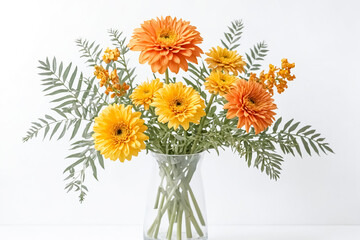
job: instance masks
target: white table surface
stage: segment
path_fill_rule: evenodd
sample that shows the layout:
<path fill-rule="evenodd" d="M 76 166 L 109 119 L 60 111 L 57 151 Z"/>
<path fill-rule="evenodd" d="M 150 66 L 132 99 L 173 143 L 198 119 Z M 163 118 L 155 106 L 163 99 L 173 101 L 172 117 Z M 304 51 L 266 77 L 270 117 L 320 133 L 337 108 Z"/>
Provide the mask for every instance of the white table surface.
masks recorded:
<path fill-rule="evenodd" d="M 360 240 L 360 225 L 281 225 L 267 226 L 257 225 L 237 225 L 215 226 L 209 225 L 209 240 Z M 0 225 L 0 239 L 3 240 L 142 240 L 142 227 L 135 225 Z"/>

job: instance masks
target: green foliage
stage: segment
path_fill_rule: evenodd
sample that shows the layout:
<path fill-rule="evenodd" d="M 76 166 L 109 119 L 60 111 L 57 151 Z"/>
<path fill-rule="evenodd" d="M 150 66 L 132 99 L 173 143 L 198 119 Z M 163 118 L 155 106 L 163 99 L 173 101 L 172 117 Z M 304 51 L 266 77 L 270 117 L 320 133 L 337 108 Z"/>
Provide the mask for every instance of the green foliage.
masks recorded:
<path fill-rule="evenodd" d="M 236 20 L 230 23 L 232 24 L 229 27 L 228 25 L 229 32 L 226 32 L 224 33 L 225 39 L 222 39 L 221 42 L 224 47 L 230 50 L 235 50 L 240 44 L 238 43 L 241 38 L 242 32 L 242 31 L 244 27 L 242 20 Z"/>
<path fill-rule="evenodd" d="M 224 149 L 224 147 L 230 147 L 246 160 L 248 166 L 254 166 L 267 174 L 272 179 L 276 180 L 280 177 L 280 173 L 283 157 L 277 153 L 279 148 L 285 154 L 289 154 L 302 156 L 304 149 L 310 156 L 314 152 L 320 156 L 319 148 L 325 154 L 333 152 L 328 143 L 323 142 L 326 139 L 319 136 L 321 135 L 314 130 L 309 130 L 310 126 L 299 127 L 299 122 L 292 124 L 293 120 L 288 121 L 282 128 L 279 128 L 282 118 L 279 118 L 272 127 L 272 131 L 268 129 L 256 135 L 253 127 L 249 133 L 241 129 L 236 128 L 236 120 L 230 120 L 225 118 L 225 110 L 218 114 L 210 114 L 205 125 L 207 126 L 202 133 L 197 152 L 213 149 L 219 153 L 219 149 Z"/>
<path fill-rule="evenodd" d="M 317 153 L 315 154 L 320 155 L 319 149 L 326 154 L 329 152 L 334 153 L 332 149 L 330 148 L 328 143 L 324 142 L 325 138 L 321 137 L 321 133 L 317 133 L 315 129 L 311 129 L 311 126 L 309 125 L 299 128 L 300 122 L 293 123 L 293 119 L 284 124 L 283 129 L 279 131 L 278 128 L 283 118 L 279 118 L 274 125 L 272 134 L 279 145 L 281 150 L 285 155 L 290 153 L 294 156 L 297 154 L 301 156 L 303 155 L 303 151 L 305 150 L 307 154 L 311 156 L 312 153 Z"/>
<path fill-rule="evenodd" d="M 210 71 L 206 68 L 204 63 L 202 61 L 202 65 L 196 66 L 190 63 L 187 65 L 189 66 L 188 71 L 190 73 L 188 77 L 183 77 L 184 82 L 189 86 L 193 87 L 195 90 L 199 92 L 202 98 L 207 99 L 207 94 L 203 87 L 207 77 L 210 75 Z"/>
<path fill-rule="evenodd" d="M 241 77 L 245 79 L 246 79 L 250 76 L 250 72 L 260 70 L 261 65 L 259 62 L 259 61 L 263 61 L 266 56 L 268 51 L 270 51 L 266 48 L 268 48 L 267 44 L 265 42 L 261 42 L 254 45 L 254 46 L 250 51 L 249 53 L 245 53 L 246 57 L 245 61 L 247 63 L 244 70 L 244 76 Z"/>
<path fill-rule="evenodd" d="M 119 49 L 120 53 L 120 56 L 118 61 L 116 62 L 120 63 L 120 67 L 115 68 L 118 70 L 119 78 L 120 78 L 122 82 L 126 82 L 130 87 L 130 89 L 127 94 L 126 96 L 127 98 L 134 88 L 134 81 L 136 77 L 135 72 L 135 68 L 128 68 L 129 62 L 126 58 L 126 53 L 128 53 L 129 49 L 126 44 L 126 37 L 122 38 L 122 32 L 117 31 L 119 30 L 109 29 L 111 30 L 108 30 L 109 35 L 114 46 Z"/>
<path fill-rule="evenodd" d="M 104 106 L 108 106 L 111 102 L 108 96 L 99 90 L 99 86 L 95 76 L 87 78 L 75 67 L 71 63 L 65 66 L 63 62 L 57 63 L 56 57 L 50 62 L 48 58 L 44 61 L 39 61 L 40 64 L 38 68 L 42 71 L 38 74 L 43 76 L 42 83 L 45 95 L 51 97 L 52 113 L 34 122 L 23 139 L 24 142 L 29 140 L 38 135 L 40 131 L 44 132 L 44 138 L 54 139 L 56 136 L 58 140 L 62 138 L 69 132 L 70 140 L 75 139 L 83 139 L 71 143 L 71 149 L 74 153 L 66 158 L 74 161 L 64 171 L 68 176 L 64 179 L 68 182 L 65 188 L 68 192 L 72 190 L 79 192 L 80 201 L 83 201 L 88 189 L 85 185 L 85 176 L 88 168 L 90 168 L 94 178 L 97 179 L 97 164 L 104 168 L 104 160 L 102 155 L 94 149 L 94 143 L 92 137 L 93 132 L 92 130 L 94 119 L 99 113 Z M 135 68 L 129 68 L 125 55 L 129 50 L 125 43 L 126 39 L 121 37 L 121 33 L 116 30 L 109 30 L 109 33 L 115 46 L 120 50 L 120 57 L 118 61 L 109 63 L 106 68 L 110 67 L 117 69 L 120 81 L 129 84 L 131 88 L 127 95 L 121 98 L 115 97 L 112 102 L 119 103 L 132 104 L 128 96 L 131 92 L 133 88 L 133 82 L 135 78 Z M 101 47 L 93 42 L 91 43 L 87 40 L 79 39 L 75 42 L 80 49 L 81 57 L 86 59 L 85 63 L 91 68 L 102 63 L 100 56 L 103 51 Z"/>
<path fill-rule="evenodd" d="M 104 160 L 102 156 L 99 152 L 94 149 L 94 144 L 92 139 L 84 140 L 77 141 L 71 144 L 71 150 L 76 152 L 66 157 L 66 159 L 75 159 L 74 162 L 65 169 L 64 172 L 68 176 L 64 179 L 70 181 L 70 182 L 66 184 L 65 188 L 68 192 L 74 190 L 79 193 L 80 202 L 82 202 L 88 191 L 87 187 L 84 184 L 86 173 L 87 168 L 91 167 L 92 173 L 94 178 L 98 181 L 97 174 L 97 162 L 104 170 Z"/>
<path fill-rule="evenodd" d="M 56 136 L 57 141 L 65 136 L 67 131 L 70 133 L 70 141 L 77 136 L 86 139 L 91 139 L 86 141 L 92 142 L 91 138 L 93 121 L 100 111 L 102 107 L 108 105 L 107 100 L 107 96 L 99 91 L 97 84 L 94 84 L 95 77 L 89 78 L 85 78 L 82 73 L 78 73 L 78 67 L 73 67 L 71 63 L 64 68 L 64 63 L 57 64 L 56 58 L 53 58 L 52 63 L 47 59 L 44 61 L 39 61 L 41 71 L 39 75 L 44 76 L 42 83 L 45 95 L 52 98 L 51 104 L 53 104 L 52 113 L 44 117 L 33 123 L 27 134 L 22 141 L 27 141 L 32 138 L 37 136 L 40 131 L 44 131 L 44 138 L 48 137 L 53 140 Z M 82 159 L 86 164 L 84 166 L 89 166 L 94 155 L 85 155 L 78 152 L 76 156 L 75 162 L 79 162 Z M 80 177 L 72 184 L 76 184 L 81 190 L 80 198 L 82 199 L 86 194 L 82 191 L 86 189 L 82 181 L 86 178 Z M 84 170 L 82 176 L 86 176 Z"/>
<path fill-rule="evenodd" d="M 50 138 L 52 138 L 58 130 L 63 129 L 63 130 L 57 139 L 61 139 L 65 134 L 65 131 L 69 131 L 73 127 L 71 139 L 75 136 L 78 131 L 81 122 L 92 122 L 93 118 L 97 115 L 100 110 L 106 103 L 104 94 L 100 94 L 97 87 L 94 83 L 95 78 L 87 79 L 83 77 L 82 73 L 78 74 L 77 71 L 77 67 L 73 68 L 71 62 L 64 71 L 62 61 L 57 68 L 56 62 L 56 58 L 53 58 L 52 65 L 47 58 L 46 61 L 39 61 L 40 65 L 39 68 L 43 71 L 38 74 L 45 77 L 42 81 L 45 95 L 52 98 L 51 102 L 54 106 L 52 109 L 54 115 L 45 115 L 45 118 L 40 118 L 38 122 L 34 122 L 32 127 L 25 138 L 22 140 L 26 141 L 37 135 L 40 130 L 45 129 L 44 138 L 47 134 L 52 126 L 53 128 Z"/>
<path fill-rule="evenodd" d="M 88 64 L 88 66 L 93 67 L 96 65 L 97 65 L 103 60 L 100 58 L 101 52 L 102 54 L 102 49 L 99 44 L 97 46 L 95 42 L 93 42 L 90 44 L 88 40 L 78 39 L 76 42 L 77 46 L 80 48 L 81 58 L 85 58 L 88 60 L 84 63 Z"/>

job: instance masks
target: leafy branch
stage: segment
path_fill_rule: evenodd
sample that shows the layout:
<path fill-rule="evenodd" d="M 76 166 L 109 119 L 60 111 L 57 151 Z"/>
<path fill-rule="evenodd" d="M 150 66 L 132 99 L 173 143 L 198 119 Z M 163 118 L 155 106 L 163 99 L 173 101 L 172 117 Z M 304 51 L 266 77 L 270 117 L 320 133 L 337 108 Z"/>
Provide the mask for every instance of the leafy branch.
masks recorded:
<path fill-rule="evenodd" d="M 74 128 L 72 132 L 71 139 L 74 137 L 79 129 L 80 124 L 82 120 L 78 118 L 68 119 L 67 118 L 58 120 L 49 115 L 45 115 L 46 119 L 42 118 L 39 118 L 40 122 L 32 122 L 32 126 L 31 127 L 28 131 L 26 136 L 23 138 L 23 142 L 25 142 L 37 136 L 40 131 L 44 129 L 44 134 L 43 138 L 44 140 L 47 135 L 52 125 L 56 124 L 55 125 L 49 138 L 50 141 L 52 138 L 62 125 L 63 125 L 62 130 L 60 134 L 57 139 L 58 140 L 62 138 L 70 127 L 70 126 L 74 125 Z"/>
<path fill-rule="evenodd" d="M 92 139 L 88 140 L 83 140 L 75 142 L 71 144 L 71 150 L 77 150 L 78 152 L 70 155 L 65 158 L 68 159 L 75 159 L 75 162 L 68 166 L 63 172 L 68 174 L 65 180 L 70 180 L 70 182 L 66 184 L 65 188 L 68 192 L 72 190 L 80 192 L 79 198 L 81 203 L 89 190 L 87 188 L 84 184 L 86 173 L 86 171 L 90 166 L 91 168 L 94 179 L 98 180 L 97 176 L 97 172 L 96 161 L 97 160 L 99 165 L 104 169 L 105 168 L 103 156 L 97 151 L 94 148 L 94 143 Z"/>
<path fill-rule="evenodd" d="M 104 169 L 103 158 L 95 151 L 91 137 L 93 133 L 92 131 L 93 121 L 100 111 L 103 106 L 108 105 L 107 98 L 104 93 L 99 93 L 97 84 L 94 84 L 96 77 L 84 78 L 82 73 L 78 74 L 77 67 L 73 68 L 71 63 L 64 69 L 62 61 L 58 66 L 54 57 L 51 64 L 47 57 L 45 61 L 39 61 L 40 64 L 39 69 L 43 70 L 38 74 L 46 77 L 42 80 L 46 96 L 54 97 L 51 103 L 57 105 L 51 109 L 58 114 L 55 116 L 61 116 L 61 119 L 50 115 L 46 115 L 38 121 L 33 123 L 27 134 L 22 140 L 25 141 L 37 136 L 40 131 L 44 129 L 44 138 L 51 132 L 49 139 L 52 139 L 54 135 L 62 129 L 57 139 L 63 138 L 66 132 L 73 126 L 70 140 L 77 136 L 83 138 L 87 145 L 82 145 L 78 142 L 71 145 L 73 150 L 83 147 L 87 147 L 78 152 L 70 156 L 71 159 L 75 158 L 75 162 L 68 167 L 65 172 L 69 172 L 73 181 L 66 186 L 68 190 L 73 189 L 80 192 L 80 200 L 83 200 L 87 190 L 84 184 L 85 176 L 85 171 L 89 166 L 92 168 L 94 177 L 97 178 L 96 166 L 94 162 L 96 158 Z M 82 169 L 77 176 L 74 167 L 82 162 Z"/>
<path fill-rule="evenodd" d="M 231 144 L 240 154 L 240 156 L 244 156 L 249 166 L 251 166 L 254 152 L 256 154 L 254 166 L 261 169 L 261 171 L 265 171 L 270 177 L 276 180 L 279 178 L 283 156 L 276 154 L 276 146 L 277 144 L 285 155 L 290 153 L 295 157 L 295 150 L 301 157 L 302 155 L 301 148 L 305 149 L 308 154 L 311 155 L 311 149 L 319 155 L 320 155 L 319 148 L 326 154 L 329 152 L 333 153 L 333 150 L 328 146 L 329 144 L 324 142 L 325 138 L 320 137 L 320 133 L 316 133 L 316 130 L 311 130 L 309 125 L 302 127 L 295 134 L 294 132 L 298 127 L 300 123 L 298 122 L 292 124 L 293 120 L 286 122 L 281 130 L 278 130 L 281 122 L 283 118 L 279 118 L 274 124 L 271 132 L 267 129 L 256 136 L 253 129 L 248 133 L 243 133 L 243 129 L 239 134 L 232 133 L 238 139 Z"/>
<path fill-rule="evenodd" d="M 221 40 L 222 45 L 229 50 L 235 50 L 240 44 L 238 43 L 241 38 L 243 27 L 244 29 L 244 25 L 242 21 L 243 20 L 236 20 L 230 23 L 232 24 L 229 27 L 228 25 L 229 32 L 225 32 L 224 35 L 225 37 L 226 38 Z"/>
<path fill-rule="evenodd" d="M 129 49 L 125 43 L 127 38 L 123 37 L 122 39 L 122 32 L 117 31 L 119 30 L 110 29 L 109 31 L 108 29 L 109 36 L 110 36 L 114 46 L 118 48 L 120 52 L 120 56 L 118 61 L 120 64 L 122 66 L 116 69 L 119 71 L 119 77 L 121 80 L 121 82 L 126 82 L 130 87 L 129 91 L 127 93 L 126 97 L 128 97 L 132 92 L 134 88 L 134 82 L 136 75 L 134 75 L 135 71 L 135 68 L 129 68 L 128 66 L 129 60 L 126 59 L 126 53 L 128 53 Z"/>
<path fill-rule="evenodd" d="M 206 100 L 207 98 L 207 94 L 204 90 L 203 87 L 207 77 L 210 75 L 210 71 L 206 68 L 205 64 L 202 61 L 202 64 L 197 66 L 193 65 L 195 64 L 188 63 L 189 69 L 188 68 L 189 74 L 190 72 L 189 77 L 183 77 L 184 82 L 198 91 L 202 97 Z"/>
<path fill-rule="evenodd" d="M 223 110 L 219 113 L 215 114 L 216 106 L 210 112 L 206 124 L 207 128 L 204 129 L 200 137 L 200 145 L 196 152 L 213 149 L 219 153 L 218 149 L 221 148 L 229 147 L 238 153 L 240 157 L 244 157 L 249 167 L 254 166 L 267 174 L 272 179 L 276 180 L 280 177 L 281 165 L 284 160 L 282 156 L 277 153 L 279 147 L 284 154 L 291 154 L 295 156 L 297 152 L 301 157 L 303 148 L 310 156 L 314 152 L 320 155 L 320 150 L 326 154 L 333 151 L 323 137 L 309 126 L 300 127 L 300 122 L 293 123 L 293 120 L 287 121 L 281 129 L 280 126 L 283 118 L 279 118 L 274 124 L 271 130 L 269 128 L 257 135 L 252 127 L 248 134 L 245 130 L 236 128 L 236 123 L 237 119 L 226 119 L 226 111 Z"/>
<path fill-rule="evenodd" d="M 334 153 L 332 149 L 330 148 L 328 143 L 324 142 L 325 138 L 321 137 L 321 133 L 317 133 L 315 129 L 311 129 L 310 124 L 300 128 L 299 127 L 300 122 L 293 123 L 293 118 L 284 124 L 283 129 L 277 132 L 279 126 L 282 121 L 281 116 L 275 123 L 273 127 L 273 132 L 272 134 L 276 141 L 280 146 L 283 153 L 288 154 L 290 153 L 295 156 L 295 150 L 302 157 L 302 152 L 300 146 L 301 144 L 303 148 L 311 157 L 312 151 L 319 155 L 320 155 L 319 149 L 326 154 L 329 152 Z M 294 131 L 298 129 L 298 131 Z"/>
<path fill-rule="evenodd" d="M 95 46 L 95 42 L 93 42 L 90 44 L 88 40 L 78 39 L 75 41 L 78 47 L 80 48 L 81 58 L 87 58 L 87 61 L 84 63 L 88 63 L 90 67 L 94 67 L 94 66 L 99 64 L 102 60 L 100 58 L 100 54 L 102 53 L 102 49 L 100 48 L 100 44 L 99 44 Z"/>
<path fill-rule="evenodd" d="M 253 48 L 251 48 L 249 53 L 245 53 L 247 61 L 245 62 L 247 63 L 244 69 L 244 74 L 243 78 L 246 79 L 250 76 L 250 72 L 252 71 L 256 71 L 260 70 L 261 64 L 257 62 L 259 61 L 263 61 L 266 56 L 268 51 L 270 51 L 266 48 L 268 48 L 267 44 L 264 42 L 259 42 L 261 43 L 257 43 Z"/>

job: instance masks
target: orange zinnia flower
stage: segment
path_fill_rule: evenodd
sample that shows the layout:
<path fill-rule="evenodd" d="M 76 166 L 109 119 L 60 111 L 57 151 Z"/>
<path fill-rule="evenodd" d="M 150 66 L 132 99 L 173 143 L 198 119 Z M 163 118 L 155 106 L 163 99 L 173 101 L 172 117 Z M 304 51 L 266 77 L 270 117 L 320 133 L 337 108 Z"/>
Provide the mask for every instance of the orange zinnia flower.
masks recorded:
<path fill-rule="evenodd" d="M 197 59 L 203 51 L 196 45 L 202 43 L 203 40 L 196 28 L 188 22 L 181 19 L 178 20 L 169 16 L 159 19 L 152 19 L 143 23 L 140 28 L 135 29 L 133 36 L 128 46 L 132 50 L 137 51 L 141 51 L 139 62 L 142 64 L 148 62 L 153 72 L 158 72 L 162 75 L 168 67 L 173 73 L 178 73 L 180 66 L 184 71 L 188 70 L 188 61 L 192 62 L 197 64 Z"/>
<path fill-rule="evenodd" d="M 271 125 L 274 120 L 274 115 L 277 114 L 271 110 L 277 109 L 276 103 L 274 104 L 270 94 L 262 86 L 262 85 L 253 81 L 246 81 L 241 79 L 236 82 L 234 86 L 225 97 L 228 103 L 224 105 L 224 109 L 229 109 L 226 116 L 229 120 L 237 116 L 239 118 L 237 127 L 240 128 L 244 126 L 248 133 L 251 125 L 255 128 L 255 135 L 261 132 Z"/>

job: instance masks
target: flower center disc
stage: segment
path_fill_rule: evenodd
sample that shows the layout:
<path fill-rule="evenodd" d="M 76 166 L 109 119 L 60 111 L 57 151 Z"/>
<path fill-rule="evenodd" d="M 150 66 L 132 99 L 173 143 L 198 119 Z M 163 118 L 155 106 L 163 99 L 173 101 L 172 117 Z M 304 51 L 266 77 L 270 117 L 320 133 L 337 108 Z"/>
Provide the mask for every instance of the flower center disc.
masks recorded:
<path fill-rule="evenodd" d="M 184 99 L 175 99 L 172 103 L 170 107 L 171 107 L 172 111 L 176 113 L 183 113 L 186 108 Z"/>
<path fill-rule="evenodd" d="M 129 132 L 128 125 L 127 127 L 124 123 L 120 123 L 120 124 L 114 126 L 114 136 L 115 138 L 118 143 L 123 142 L 127 140 L 129 136 Z"/>
<path fill-rule="evenodd" d="M 175 40 L 176 42 L 177 35 L 171 30 L 162 30 L 158 36 L 158 41 L 166 45 L 170 45 L 174 44 Z"/>
<path fill-rule="evenodd" d="M 255 98 L 250 98 L 252 97 L 248 98 L 248 100 L 250 103 L 255 105 L 256 103 L 254 99 Z"/>

